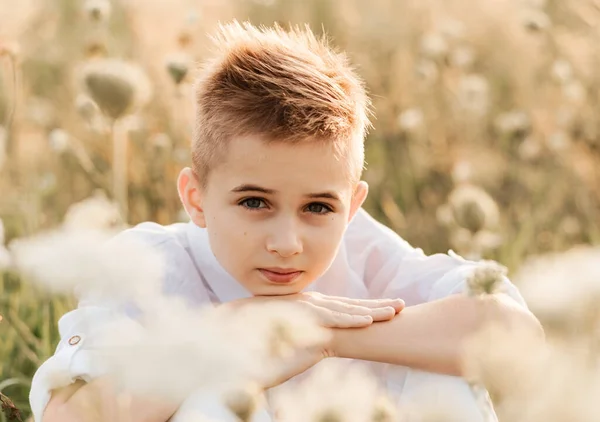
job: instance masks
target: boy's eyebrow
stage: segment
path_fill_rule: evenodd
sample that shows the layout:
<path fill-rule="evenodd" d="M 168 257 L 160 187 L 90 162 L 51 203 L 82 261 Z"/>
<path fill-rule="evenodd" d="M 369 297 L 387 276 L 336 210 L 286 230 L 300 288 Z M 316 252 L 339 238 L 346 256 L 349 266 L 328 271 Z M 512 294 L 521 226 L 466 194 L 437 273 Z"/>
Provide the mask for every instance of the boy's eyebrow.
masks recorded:
<path fill-rule="evenodd" d="M 256 192 L 260 192 L 266 194 L 270 194 L 272 195 L 277 193 L 277 191 L 276 190 L 264 188 L 257 185 L 247 184 L 243 184 L 238 186 L 231 190 L 231 192 L 238 193 L 243 192 L 247 192 L 251 191 Z"/>
<path fill-rule="evenodd" d="M 258 192 L 270 195 L 274 195 L 279 192 L 276 190 L 265 188 L 257 185 L 249 184 L 242 184 L 232 189 L 231 192 L 237 193 L 244 192 Z M 326 191 L 327 192 L 311 193 L 304 196 L 311 198 L 316 198 L 329 199 L 339 201 L 340 199 L 339 195 L 334 192 Z"/>

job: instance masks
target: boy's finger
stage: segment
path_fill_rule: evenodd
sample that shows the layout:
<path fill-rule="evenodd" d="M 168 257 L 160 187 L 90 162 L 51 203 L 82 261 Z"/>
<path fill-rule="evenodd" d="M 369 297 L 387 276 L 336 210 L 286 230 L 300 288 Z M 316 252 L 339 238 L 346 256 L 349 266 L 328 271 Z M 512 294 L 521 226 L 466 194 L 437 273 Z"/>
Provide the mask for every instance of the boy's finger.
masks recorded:
<path fill-rule="evenodd" d="M 405 306 L 405 302 L 401 299 L 357 299 L 335 296 L 323 296 L 326 298 L 342 302 L 353 305 L 371 308 L 384 308 L 390 306 L 394 308 L 396 312 L 400 312 Z"/>
<path fill-rule="evenodd" d="M 312 302 L 316 305 L 333 311 L 351 315 L 360 315 L 364 316 L 369 315 L 373 318 L 373 321 L 385 321 L 393 318 L 396 314 L 395 308 L 389 306 L 378 308 L 372 308 L 346 303 L 340 301 L 328 299 L 322 299 Z"/>
<path fill-rule="evenodd" d="M 319 306 L 307 301 L 303 302 L 318 318 L 323 326 L 329 328 L 356 328 L 368 326 L 373 323 L 373 318 L 369 315 L 352 315 L 336 311 L 323 307 Z"/>
<path fill-rule="evenodd" d="M 329 298 L 323 298 L 315 297 L 317 298 L 312 298 L 310 302 L 317 306 L 343 313 L 355 315 L 371 315 L 373 311 L 371 308 L 347 303 Z"/>

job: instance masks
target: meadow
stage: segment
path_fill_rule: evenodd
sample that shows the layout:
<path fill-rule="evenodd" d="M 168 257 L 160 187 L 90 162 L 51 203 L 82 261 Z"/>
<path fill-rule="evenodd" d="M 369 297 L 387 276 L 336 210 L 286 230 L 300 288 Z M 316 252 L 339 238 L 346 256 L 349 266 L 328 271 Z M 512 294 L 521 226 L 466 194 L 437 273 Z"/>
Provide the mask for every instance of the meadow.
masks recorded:
<path fill-rule="evenodd" d="M 247 20 L 255 24 L 308 24 L 316 33 L 327 33 L 333 45 L 345 50 L 369 89 L 374 109 L 373 127 L 366 140 L 367 163 L 364 178 L 371 186 L 365 209 L 426 253 L 454 251 L 467 258 L 497 261 L 502 264 L 546 329 L 549 342 L 540 349 L 507 333 L 491 330 L 472 348 L 480 353 L 469 362 L 475 384 L 485 386 L 492 395 L 501 422 L 594 421 L 600 384 L 598 361 L 600 282 L 600 48 L 600 2 L 591 0 L 73 0 L 0 0 L 0 392 L 11 398 L 26 418 L 30 415 L 28 395 L 33 373 L 54 351 L 59 339 L 56 321 L 77 303 L 67 289 L 43 289 L 31 279 L 21 258 L 27 256 L 58 281 L 66 266 L 77 267 L 77 254 L 66 256 L 67 246 L 44 261 L 38 254 L 54 250 L 49 238 L 35 245 L 17 260 L 11 245 L 51 232 L 66 237 L 88 228 L 108 233 L 149 220 L 164 224 L 187 220 L 174 187 L 178 171 L 190 163 L 189 145 L 193 116 L 193 84 L 195 65 L 211 51 L 207 35 L 220 21 Z M 448 421 L 441 410 L 423 421 Z M 402 420 L 384 412 L 372 421 Z"/>

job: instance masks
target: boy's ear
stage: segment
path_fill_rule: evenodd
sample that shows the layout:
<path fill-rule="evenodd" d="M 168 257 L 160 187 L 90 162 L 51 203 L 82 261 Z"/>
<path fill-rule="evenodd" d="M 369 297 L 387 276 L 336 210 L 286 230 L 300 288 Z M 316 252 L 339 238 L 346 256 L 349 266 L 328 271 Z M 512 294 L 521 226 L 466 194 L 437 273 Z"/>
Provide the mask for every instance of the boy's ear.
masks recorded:
<path fill-rule="evenodd" d="M 351 200 L 349 217 L 347 222 L 350 222 L 358 210 L 363 204 L 368 194 L 368 186 L 367 182 L 363 181 L 359 181 L 356 186 Z"/>
<path fill-rule="evenodd" d="M 198 226 L 204 228 L 206 227 L 206 220 L 202 204 L 203 193 L 198 180 L 191 168 L 187 167 L 182 169 L 178 177 L 177 186 L 180 199 L 186 211 L 194 223 Z"/>

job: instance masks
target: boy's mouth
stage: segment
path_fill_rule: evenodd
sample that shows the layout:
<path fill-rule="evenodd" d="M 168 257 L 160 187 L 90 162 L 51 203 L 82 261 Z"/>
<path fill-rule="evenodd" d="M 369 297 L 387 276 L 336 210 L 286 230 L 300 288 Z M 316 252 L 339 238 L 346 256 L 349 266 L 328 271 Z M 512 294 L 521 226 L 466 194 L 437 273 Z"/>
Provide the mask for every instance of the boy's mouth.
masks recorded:
<path fill-rule="evenodd" d="M 264 278 L 273 283 L 282 284 L 290 283 L 300 276 L 303 271 L 295 269 L 277 268 L 258 268 L 259 272 L 261 273 Z"/>

